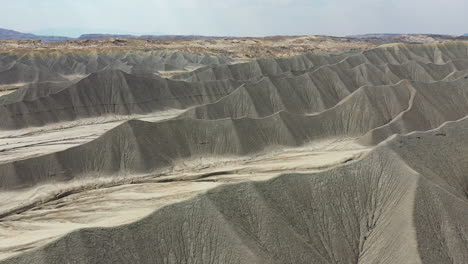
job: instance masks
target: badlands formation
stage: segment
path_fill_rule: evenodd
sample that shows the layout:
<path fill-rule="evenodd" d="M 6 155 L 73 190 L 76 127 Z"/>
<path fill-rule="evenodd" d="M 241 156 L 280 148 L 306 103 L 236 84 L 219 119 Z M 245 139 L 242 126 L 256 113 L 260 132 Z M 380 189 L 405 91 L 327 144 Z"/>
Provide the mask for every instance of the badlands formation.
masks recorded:
<path fill-rule="evenodd" d="M 228 56 L 179 52 L 111 50 L 107 51 L 4 51 L 0 53 L 0 82 L 3 92 L 0 103 L 0 263 L 317 263 L 369 264 L 374 263 L 468 263 L 468 42 L 449 42 L 436 44 L 394 44 L 358 51 L 305 53 L 288 57 L 259 58 L 239 62 Z"/>

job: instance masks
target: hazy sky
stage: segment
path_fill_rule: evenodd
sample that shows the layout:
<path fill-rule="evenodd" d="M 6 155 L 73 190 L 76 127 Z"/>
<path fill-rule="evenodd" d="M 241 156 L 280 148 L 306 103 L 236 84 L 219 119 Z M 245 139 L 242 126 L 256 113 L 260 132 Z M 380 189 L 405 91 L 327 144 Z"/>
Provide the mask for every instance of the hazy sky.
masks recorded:
<path fill-rule="evenodd" d="M 92 33 L 132 33 L 136 34 L 149 33 L 248 36 L 312 34 L 343 35 L 366 33 L 432 33 L 459 34 L 468 33 L 468 0 L 296 0 L 0 0 L 1 15 L 0 20 L 0 27 L 26 32 L 51 32 L 54 28 L 56 33 L 75 35 L 85 32 Z"/>

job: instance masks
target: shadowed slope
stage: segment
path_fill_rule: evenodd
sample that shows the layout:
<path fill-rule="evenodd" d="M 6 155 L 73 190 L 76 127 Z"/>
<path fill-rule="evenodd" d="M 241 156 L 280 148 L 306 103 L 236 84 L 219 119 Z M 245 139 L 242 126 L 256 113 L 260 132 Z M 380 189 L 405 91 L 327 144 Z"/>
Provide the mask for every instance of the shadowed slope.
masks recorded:
<path fill-rule="evenodd" d="M 57 92 L 78 82 L 78 80 L 73 81 L 53 82 L 37 82 L 26 84 L 15 91 L 11 93 L 4 95 L 0 97 L 0 105 L 10 104 L 19 102 L 24 101 L 31 101 L 39 98 L 44 97 Z"/>
<path fill-rule="evenodd" d="M 381 127 L 372 130 L 361 139 L 361 143 L 372 145 L 380 142 L 384 140 L 388 137 L 394 134 L 403 134 L 415 131 L 420 131 L 429 130 L 437 127 L 447 121 L 453 121 L 462 118 L 468 114 L 468 89 L 468 79 L 462 78 L 451 82 L 438 82 L 427 84 L 412 81 L 412 85 L 416 91 L 414 98 L 411 103 L 409 108 L 403 112 L 395 119 Z"/>

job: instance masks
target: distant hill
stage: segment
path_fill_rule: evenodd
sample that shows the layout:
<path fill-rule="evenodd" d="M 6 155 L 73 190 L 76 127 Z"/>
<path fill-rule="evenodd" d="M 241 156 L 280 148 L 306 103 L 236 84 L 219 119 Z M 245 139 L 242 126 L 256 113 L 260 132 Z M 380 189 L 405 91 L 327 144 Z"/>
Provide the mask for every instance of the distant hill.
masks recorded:
<path fill-rule="evenodd" d="M 62 36 L 50 36 L 19 32 L 18 31 L 0 28 L 0 39 L 21 40 L 41 40 L 47 42 L 58 42 L 70 40 L 91 40 L 111 38 L 134 39 L 209 39 L 230 38 L 225 36 L 212 36 L 190 35 L 142 35 L 120 34 L 104 34 L 100 33 L 84 34 L 80 35 L 78 38 L 74 38 Z M 407 36 L 425 36 L 443 39 L 448 39 L 457 38 L 457 37 L 448 35 L 422 34 L 411 34 L 389 33 L 375 33 L 371 34 L 348 35 L 346 38 L 362 39 L 368 41 L 374 41 L 387 42 L 392 41 L 396 38 Z M 468 37 L 468 33 L 458 37 L 458 38 Z"/>
<path fill-rule="evenodd" d="M 0 28 L 0 39 L 19 40 L 41 40 L 47 42 L 57 42 L 71 40 L 90 40 L 110 38 L 119 38 L 142 39 L 206 39 L 223 38 L 227 37 L 223 37 L 192 35 L 145 35 L 137 36 L 139 35 L 115 34 L 102 34 L 98 33 L 88 34 L 82 34 L 77 38 L 73 38 L 61 36 L 47 36 L 39 35 L 28 33 L 24 33 L 12 30 Z"/>
<path fill-rule="evenodd" d="M 5 39 L 38 39 L 38 36 L 34 35 L 35 34 L 17 32 L 17 31 L 5 29 L 0 28 L 0 38 Z"/>
<path fill-rule="evenodd" d="M 60 36 L 41 36 L 29 33 L 24 33 L 12 30 L 0 28 L 0 39 L 22 40 L 39 40 L 51 42 L 71 40 L 73 39 L 71 38 Z"/>

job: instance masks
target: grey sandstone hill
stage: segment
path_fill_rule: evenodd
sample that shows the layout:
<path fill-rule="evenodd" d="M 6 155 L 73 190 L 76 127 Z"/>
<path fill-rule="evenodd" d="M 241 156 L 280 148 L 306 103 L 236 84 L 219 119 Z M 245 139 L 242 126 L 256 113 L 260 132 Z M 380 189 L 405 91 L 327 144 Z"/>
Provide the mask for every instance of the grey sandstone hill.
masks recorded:
<path fill-rule="evenodd" d="M 261 119 L 243 118 L 235 119 L 205 120 L 181 119 L 157 123 L 138 121 L 129 121 L 113 129 L 97 139 L 86 144 L 59 152 L 35 158 L 0 165 L 0 172 L 3 176 L 1 187 L 7 189 L 29 186 L 43 182 L 71 179 L 80 175 L 93 174 L 111 175 L 117 173 L 148 173 L 173 165 L 180 160 L 198 156 L 227 155 L 245 155 L 261 151 L 270 146 L 300 146 L 309 142 L 333 138 L 361 137 L 364 144 L 375 144 L 394 134 L 434 128 L 449 120 L 456 120 L 468 115 L 468 82 L 463 78 L 456 81 L 442 84 L 438 83 L 429 84 L 405 81 L 393 86 L 362 87 L 337 105 L 319 114 L 309 115 L 297 115 L 282 111 Z M 444 106 L 439 108 L 433 108 L 434 104 Z"/>
<path fill-rule="evenodd" d="M 382 65 L 362 64 L 350 69 L 346 67 L 348 65 L 342 63 L 331 66 L 324 66 L 314 71 L 291 77 L 265 77 L 257 82 L 245 84 L 229 95 L 214 103 L 193 108 L 183 114 L 183 116 L 201 119 L 218 119 L 232 117 L 236 118 L 245 116 L 254 118 L 267 116 L 280 111 L 286 111 L 299 114 L 308 114 L 320 112 L 335 105 L 361 87 L 369 86 L 398 84 L 402 79 L 424 82 L 431 82 L 448 81 L 468 75 L 468 60 L 459 60 L 440 65 L 419 63 L 414 61 L 399 65 L 388 64 Z"/>
<path fill-rule="evenodd" d="M 192 72 L 179 75 L 174 78 L 189 80 L 238 79 L 243 80 L 250 79 L 254 77 L 268 75 L 275 75 L 287 72 L 301 71 L 305 70 L 310 71 L 324 65 L 337 63 L 339 62 L 348 68 L 353 68 L 359 65 L 364 64 L 380 65 L 387 64 L 402 64 L 413 61 L 424 63 L 431 63 L 440 64 L 447 63 L 453 60 L 464 59 L 468 56 L 465 42 L 450 42 L 445 44 L 433 45 L 385 45 L 379 48 L 356 53 L 347 53 L 335 55 L 327 55 L 307 54 L 288 58 L 270 59 L 261 59 L 243 64 L 225 65 L 214 65 L 198 69 Z"/>
<path fill-rule="evenodd" d="M 120 70 L 106 70 L 93 73 L 73 84 L 40 84 L 36 87 L 27 86 L 0 99 L 0 128 L 11 129 L 32 126 L 38 126 L 53 122 L 66 121 L 89 117 L 113 114 L 118 115 L 141 114 L 148 113 L 169 108 L 186 108 L 190 106 L 210 103 L 227 95 L 239 85 L 239 81 L 214 81 L 191 83 L 180 81 L 175 81 L 154 76 L 145 77 L 126 73 Z"/>
<path fill-rule="evenodd" d="M 5 110 L 0 113 L 0 128 L 18 128 L 109 114 L 139 114 L 167 108 L 186 108 L 190 106 L 203 105 L 184 113 L 186 117 L 210 119 L 248 117 L 264 117 L 280 111 L 302 114 L 321 112 L 333 106 L 362 86 L 390 85 L 395 84 L 404 79 L 424 82 L 449 81 L 465 76 L 468 65 L 468 55 L 464 44 L 457 43 L 437 46 L 416 46 L 410 49 L 405 46 L 387 47 L 355 54 L 327 55 L 306 54 L 289 58 L 275 59 L 261 59 L 246 63 L 213 65 L 196 70 L 192 73 L 175 76 L 185 82 L 166 81 L 146 72 L 159 65 L 161 58 L 134 62 L 135 58 L 129 55 L 114 66 L 103 66 L 115 61 L 108 61 L 99 66 L 81 73 L 96 72 L 73 85 L 69 85 L 61 78 L 61 84 L 45 85 L 47 90 L 57 87 L 65 88 L 49 94 L 42 92 L 40 97 L 23 100 L 11 100 L 20 97 L 27 90 L 39 90 L 26 87 L 0 100 L 0 106 Z M 184 65 L 191 56 L 178 54 L 167 55 L 155 54 L 176 65 Z M 207 78 L 210 89 L 184 92 L 191 89 L 192 83 L 206 83 Z M 211 73 L 218 72 L 223 73 L 208 76 L 191 78 L 205 72 Z M 176 102 L 181 96 L 183 101 L 196 100 L 192 103 Z M 151 91 L 162 89 L 159 87 L 167 87 L 164 93 Z M 211 61 L 205 58 L 196 58 L 201 61 Z M 96 90 L 96 82 L 102 88 Z M 181 90 L 172 87 L 187 87 Z M 101 68 L 108 69 L 101 72 L 97 70 Z M 121 71 L 133 73 L 131 75 L 125 74 Z M 199 98 L 191 99 L 195 95 Z"/>
<path fill-rule="evenodd" d="M 463 263 L 468 257 L 468 246 L 466 242 L 468 209 L 466 191 L 467 185 L 465 160 L 468 156 L 465 131 L 468 123 L 466 119 L 443 126 L 436 130 L 395 137 L 381 144 L 361 160 L 320 173 L 282 175 L 270 181 L 229 185 L 212 190 L 189 201 L 166 207 L 137 222 L 115 228 L 95 228 L 76 231 L 38 249 L 7 260 L 2 263 L 63 263 L 72 259 L 77 263 L 188 263 L 193 262 L 214 263 Z"/>
<path fill-rule="evenodd" d="M 143 175 L 157 176 L 160 171 L 194 159 L 248 158 L 275 149 L 296 148 L 328 140 L 353 140 L 370 149 L 367 154 L 320 172 L 283 174 L 266 181 L 226 184 L 198 195 L 186 201 L 170 204 L 135 222 L 108 228 L 78 229 L 43 245 L 20 253 L 0 263 L 335 263 L 367 264 L 380 263 L 465 263 L 468 258 L 468 168 L 466 160 L 468 156 L 468 44 L 463 42 L 432 45 L 387 45 L 368 51 L 338 54 L 310 54 L 278 59 L 261 59 L 232 64 L 230 58 L 183 55 L 126 55 L 46 57 L 39 60 L 8 55 L 0 57 L 0 67 L 21 73 L 11 81 L 40 80 L 0 98 L 0 130 L 10 131 L 98 117 L 157 113 L 170 109 L 185 110 L 179 116 L 162 121 L 127 120 L 88 142 L 50 153 L 0 163 L 0 191 L 13 193 L 84 179 L 110 179 L 124 176 L 131 179 Z M 179 69 L 195 64 L 208 65 L 170 79 L 154 75 L 162 61 Z M 87 75 L 75 80 L 56 78 L 71 73 Z M 27 200 L 24 207 L 12 212 L 28 210 Z"/>
<path fill-rule="evenodd" d="M 78 76 L 84 76 L 102 70 L 118 69 L 129 73 L 146 75 L 165 71 L 184 70 L 185 68 L 198 67 L 203 65 L 220 64 L 225 64 L 233 61 L 225 56 L 211 56 L 174 52 L 142 51 L 103 51 L 87 52 L 79 51 L 72 51 L 28 52 L 17 52 L 13 53 L 7 52 L 0 53 L 0 85 L 35 82 L 58 81 L 65 81 Z"/>

